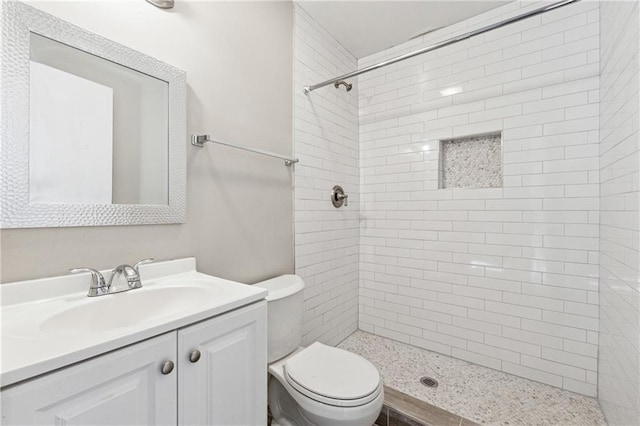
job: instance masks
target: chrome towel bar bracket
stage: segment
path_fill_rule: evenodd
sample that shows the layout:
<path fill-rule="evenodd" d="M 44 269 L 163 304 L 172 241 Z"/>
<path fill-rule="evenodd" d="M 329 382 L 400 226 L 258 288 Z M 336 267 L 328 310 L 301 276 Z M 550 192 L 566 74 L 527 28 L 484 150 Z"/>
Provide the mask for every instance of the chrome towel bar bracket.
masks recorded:
<path fill-rule="evenodd" d="M 211 139 L 209 135 L 200 135 L 193 134 L 191 137 L 191 145 L 199 147 L 203 147 L 206 142 L 214 143 L 238 149 L 276 158 L 283 160 L 286 166 L 291 166 L 291 165 L 299 162 L 299 158 L 291 158 L 267 151 L 262 150 L 254 148 L 245 147 L 227 142 L 216 140 Z"/>

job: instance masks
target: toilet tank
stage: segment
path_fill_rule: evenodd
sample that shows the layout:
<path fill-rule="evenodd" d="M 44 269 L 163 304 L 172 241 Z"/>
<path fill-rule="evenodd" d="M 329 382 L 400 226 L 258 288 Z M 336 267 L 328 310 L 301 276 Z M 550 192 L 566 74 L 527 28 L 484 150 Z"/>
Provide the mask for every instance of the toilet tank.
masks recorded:
<path fill-rule="evenodd" d="M 302 337 L 302 330 L 304 299 L 304 281 L 296 275 L 284 275 L 254 284 L 256 286 L 267 289 L 269 293 L 266 298 L 268 311 L 268 362 L 270 363 L 291 353 L 300 345 Z"/>

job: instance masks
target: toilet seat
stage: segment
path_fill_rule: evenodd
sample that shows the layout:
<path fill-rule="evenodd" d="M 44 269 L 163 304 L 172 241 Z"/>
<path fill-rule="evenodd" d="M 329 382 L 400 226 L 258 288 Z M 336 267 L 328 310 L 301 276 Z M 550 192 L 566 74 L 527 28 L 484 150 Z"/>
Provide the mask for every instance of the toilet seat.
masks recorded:
<path fill-rule="evenodd" d="M 355 354 L 316 342 L 287 359 L 284 364 L 284 375 L 288 384 L 298 392 L 312 399 L 325 404 L 343 407 L 352 407 L 364 405 L 375 399 L 380 393 L 382 388 L 380 376 L 377 369 L 367 360 Z"/>

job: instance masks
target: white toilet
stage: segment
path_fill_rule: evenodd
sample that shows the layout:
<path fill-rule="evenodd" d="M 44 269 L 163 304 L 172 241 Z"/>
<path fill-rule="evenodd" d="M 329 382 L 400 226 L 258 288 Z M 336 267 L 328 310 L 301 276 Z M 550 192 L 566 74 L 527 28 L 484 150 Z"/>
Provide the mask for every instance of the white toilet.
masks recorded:
<path fill-rule="evenodd" d="M 268 290 L 268 331 L 269 393 L 268 398 L 274 426 L 300 426 L 304 425 L 329 426 L 371 426 L 375 421 L 382 407 L 384 399 L 383 383 L 378 371 L 369 361 L 353 353 L 316 342 L 305 348 L 299 346 L 301 341 L 304 298 L 303 293 L 304 281 L 296 275 L 285 275 L 255 284 Z"/>

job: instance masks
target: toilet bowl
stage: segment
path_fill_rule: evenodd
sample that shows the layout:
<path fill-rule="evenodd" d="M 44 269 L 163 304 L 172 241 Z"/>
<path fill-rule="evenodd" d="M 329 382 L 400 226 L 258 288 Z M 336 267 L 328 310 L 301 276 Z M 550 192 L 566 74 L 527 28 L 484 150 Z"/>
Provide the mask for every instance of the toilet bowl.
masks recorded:
<path fill-rule="evenodd" d="M 362 357 L 343 350 L 327 346 L 320 343 L 315 343 L 307 348 L 300 348 L 290 355 L 269 365 L 269 405 L 276 424 L 282 426 L 301 425 L 369 426 L 374 423 L 382 407 L 384 399 L 383 385 L 378 372 L 374 366 Z"/>
<path fill-rule="evenodd" d="M 377 369 L 370 362 L 358 355 L 316 342 L 305 348 L 299 346 L 302 335 L 303 290 L 304 284 L 301 278 L 294 275 L 286 275 L 256 284 L 268 290 L 268 335 L 269 406 L 273 419 L 272 426 L 300 426 L 304 425 L 331 426 L 370 426 L 375 422 L 384 402 L 383 382 Z"/>

